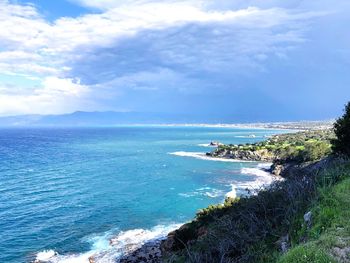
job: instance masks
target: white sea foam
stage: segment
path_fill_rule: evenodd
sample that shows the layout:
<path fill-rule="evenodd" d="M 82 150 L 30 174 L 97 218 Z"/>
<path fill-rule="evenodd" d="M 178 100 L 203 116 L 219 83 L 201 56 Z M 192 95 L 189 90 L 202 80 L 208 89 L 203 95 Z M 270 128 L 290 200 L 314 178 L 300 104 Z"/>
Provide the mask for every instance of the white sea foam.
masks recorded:
<path fill-rule="evenodd" d="M 241 162 L 248 162 L 250 161 L 245 161 L 233 159 L 219 158 L 208 156 L 205 153 L 201 152 L 191 152 L 180 151 L 176 152 L 173 152 L 168 154 L 184 157 L 190 157 L 203 160 L 215 161 L 226 162 L 236 162 L 234 163 Z"/>
<path fill-rule="evenodd" d="M 60 255 L 56 252 L 52 250 L 49 250 L 51 254 L 47 254 L 46 255 L 47 251 L 43 251 L 38 253 L 34 262 L 37 263 L 89 263 L 89 258 L 94 255 L 92 251 L 88 253 L 73 255 Z M 102 262 L 105 263 L 107 262 Z"/>
<path fill-rule="evenodd" d="M 260 163 L 256 166 L 260 169 L 262 169 L 269 170 L 271 167 L 272 163 L 265 162 L 267 163 Z"/>
<path fill-rule="evenodd" d="M 56 252 L 53 250 L 45 250 L 43 251 L 42 251 L 38 253 L 37 253 L 36 257 L 36 261 L 48 261 L 48 260 L 56 255 Z"/>
<path fill-rule="evenodd" d="M 271 174 L 267 169 L 269 169 L 271 165 L 271 163 L 260 163 L 254 168 L 242 168 L 241 171 L 242 174 L 250 175 L 254 176 L 254 181 L 238 182 L 234 185 L 240 189 L 258 190 L 258 189 L 266 187 L 270 185 L 274 182 L 282 179 Z"/>
<path fill-rule="evenodd" d="M 35 262 L 46 263 L 88 263 L 92 260 L 96 263 L 112 263 L 116 262 L 116 259 L 125 253 L 139 248 L 145 243 L 158 241 L 164 239 L 168 233 L 180 227 L 182 224 L 171 224 L 167 225 L 159 225 L 151 229 L 136 229 L 120 232 L 115 236 L 111 237 L 110 231 L 102 235 L 96 235 L 98 236 L 88 238 L 92 243 L 91 250 L 85 253 L 77 254 L 61 255 L 54 251 L 50 250 L 39 252 L 36 256 Z"/>
<path fill-rule="evenodd" d="M 250 175 L 254 177 L 254 180 L 251 181 L 237 182 L 231 185 L 232 190 L 226 194 L 226 197 L 235 198 L 237 197 L 237 190 L 243 191 L 243 192 L 247 190 L 251 191 L 251 193 L 256 193 L 256 191 L 262 188 L 267 187 L 273 183 L 274 182 L 280 179 L 267 171 L 268 167 L 269 169 L 271 165 L 271 163 L 260 163 L 254 168 L 242 168 L 240 172 L 243 174 Z"/>
<path fill-rule="evenodd" d="M 252 191 L 260 189 L 268 186 L 275 181 L 282 179 L 271 174 L 268 170 L 273 163 L 259 163 L 256 167 L 250 168 L 242 168 L 241 171 L 242 174 L 250 175 L 254 176 L 254 180 L 250 181 L 239 182 L 239 181 L 231 185 L 232 190 L 225 195 L 234 198 L 237 196 L 237 190 L 243 191 L 247 189 Z M 207 156 L 202 152 L 191 152 L 180 151 L 176 152 L 169 153 L 169 154 L 178 156 L 195 158 L 203 160 L 215 161 L 228 162 L 251 162 L 249 161 L 245 161 L 232 159 L 218 158 Z M 206 192 L 204 194 L 201 192 L 196 191 L 188 193 L 181 193 L 178 195 L 185 197 L 192 197 L 198 195 L 206 195 L 210 197 L 214 197 L 221 196 L 214 193 Z"/>
<path fill-rule="evenodd" d="M 64 255 L 60 255 L 56 252 L 52 250 L 48 250 L 50 251 L 50 256 L 49 254 L 45 255 L 48 251 L 43 251 L 38 253 L 36 257 L 35 263 L 86 263 L 90 263 L 89 258 L 93 256 L 95 252 L 94 251 L 90 251 L 86 253 L 80 254 Z M 103 263 L 107 263 L 107 261 L 103 261 Z"/>
<path fill-rule="evenodd" d="M 112 246 L 124 248 L 131 245 L 140 246 L 145 243 L 147 242 L 159 240 L 165 238 L 168 233 L 177 228 L 181 226 L 180 224 L 171 224 L 166 226 L 164 225 L 159 225 L 149 230 L 141 229 L 137 229 L 126 231 L 119 233 L 116 237 L 111 239 L 110 242 Z"/>
<path fill-rule="evenodd" d="M 236 138 L 262 138 L 262 136 L 258 136 L 253 134 L 251 135 L 241 135 L 233 136 Z"/>
<path fill-rule="evenodd" d="M 224 196 L 224 192 L 221 190 L 213 188 L 207 187 L 201 187 L 203 188 L 199 188 L 194 191 L 186 193 L 179 193 L 179 196 L 186 197 L 186 198 L 198 196 L 204 196 L 212 198 L 221 197 L 219 196 Z"/>
<path fill-rule="evenodd" d="M 216 145 L 206 144 L 198 144 L 198 146 L 203 147 L 209 147 L 216 148 L 217 146 Z"/>
<path fill-rule="evenodd" d="M 242 168 L 241 171 L 242 174 L 253 175 L 258 176 L 256 177 L 264 178 L 268 177 L 268 178 L 272 177 L 270 173 L 266 171 L 261 169 L 262 168 Z"/>

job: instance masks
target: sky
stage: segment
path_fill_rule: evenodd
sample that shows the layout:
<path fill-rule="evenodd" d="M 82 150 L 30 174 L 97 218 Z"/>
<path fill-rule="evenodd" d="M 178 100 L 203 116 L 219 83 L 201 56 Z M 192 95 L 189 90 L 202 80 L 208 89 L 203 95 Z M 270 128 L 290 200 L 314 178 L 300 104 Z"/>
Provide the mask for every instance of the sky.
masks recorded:
<path fill-rule="evenodd" d="M 158 112 L 176 114 L 209 115 L 222 116 L 226 122 L 245 121 L 319 120 L 339 116 L 345 103 L 350 100 L 350 0 L 279 0 L 124 0 L 0 0 L 0 116 L 31 114 L 62 114 L 83 111 Z"/>

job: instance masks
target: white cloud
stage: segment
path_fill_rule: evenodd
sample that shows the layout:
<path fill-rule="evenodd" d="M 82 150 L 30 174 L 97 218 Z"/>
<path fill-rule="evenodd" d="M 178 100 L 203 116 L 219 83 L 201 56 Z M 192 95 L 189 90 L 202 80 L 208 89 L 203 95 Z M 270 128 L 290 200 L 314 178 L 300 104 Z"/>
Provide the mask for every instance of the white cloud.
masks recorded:
<path fill-rule="evenodd" d="M 198 2 L 190 1 L 147 2 L 147 1 L 123 3 L 120 7 L 110 9 L 100 14 L 89 14 L 76 18 L 61 18 L 51 23 L 45 21 L 33 6 L 13 4 L 3 0 L 0 4 L 0 48 L 5 51 L 0 52 L 0 69 L 4 72 L 9 72 L 21 74 L 34 74 L 44 76 L 48 74 L 64 77 L 66 62 L 75 60 L 84 56 L 84 50 L 90 50 L 96 48 L 117 46 L 119 40 L 134 36 L 140 32 L 147 30 L 164 30 L 171 27 L 193 23 L 228 23 L 235 27 L 267 28 L 309 18 L 318 15 L 313 13 L 295 14 L 290 14 L 284 9 L 271 9 L 263 10 L 255 8 L 251 8 L 235 11 L 215 11 L 205 10 Z M 84 1 L 93 5 L 99 3 L 113 3 L 117 1 Z"/>
<path fill-rule="evenodd" d="M 65 95 L 79 97 L 81 96 L 89 90 L 86 86 L 80 84 L 80 80 L 66 79 L 62 79 L 55 77 L 48 77 L 44 79 L 43 84 L 44 88 L 35 92 L 42 96 L 44 94 L 49 96 L 60 95 Z"/>
<path fill-rule="evenodd" d="M 291 12 L 287 9 L 270 7 L 263 9 L 252 7 L 235 10 L 225 9 L 209 9 L 212 2 L 196 1 L 147 1 L 75 0 L 83 5 L 101 9 L 101 13 L 84 15 L 74 18 L 63 17 L 51 22 L 46 21 L 34 6 L 14 4 L 6 0 L 0 0 L 0 72 L 7 74 L 24 76 L 30 79 L 41 79 L 42 86 L 35 89 L 29 94 L 11 92 L 6 94 L 6 89 L 0 89 L 0 114 L 27 113 L 60 113 L 81 109 L 92 102 L 102 84 L 110 82 L 101 78 L 98 83 L 90 87 L 73 80 L 75 77 L 84 79 L 76 72 L 87 58 L 98 58 L 100 49 L 112 48 L 119 52 L 118 48 L 127 38 L 136 40 L 143 33 L 151 32 L 165 37 L 164 39 L 156 38 L 149 52 L 158 57 L 162 63 L 181 65 L 195 71 L 202 70 L 219 72 L 230 64 L 230 70 L 242 68 L 249 64 L 258 67 L 258 63 L 267 60 L 271 52 L 282 56 L 288 46 L 304 41 L 303 23 L 322 14 L 315 12 Z M 131 74 L 126 66 L 134 67 L 126 57 L 125 65 L 117 64 L 119 77 L 114 74 L 116 64 L 111 64 L 109 69 L 102 69 L 110 73 L 118 89 L 128 83 L 133 90 L 150 90 L 161 89 L 160 85 L 170 81 L 179 86 L 189 83 L 184 74 L 157 65 L 153 66 L 161 69 L 161 75 L 152 69 L 142 69 Z M 209 39 L 184 27 L 192 25 L 199 26 L 198 32 L 208 31 Z M 177 37 L 170 37 L 162 34 L 174 28 L 181 28 L 183 33 L 173 34 Z M 95 69 L 90 72 L 83 72 L 88 76 L 97 73 L 101 70 L 92 64 Z M 286 47 L 278 48 L 283 43 Z"/>
<path fill-rule="evenodd" d="M 70 1 L 81 5 L 87 7 L 94 8 L 102 10 L 106 10 L 110 9 L 117 8 L 124 6 L 128 6 L 132 5 L 135 6 L 147 4 L 160 2 L 165 4 L 178 3 L 184 3 L 192 5 L 202 5 L 206 2 L 202 0 L 164 0 L 160 1 L 154 0 L 70 0 Z"/>
<path fill-rule="evenodd" d="M 14 86 L 10 87 L 0 87 L 0 115 L 27 114 L 43 114 L 66 113 L 78 110 L 92 104 L 88 101 L 87 96 L 90 91 L 88 87 L 80 84 L 79 81 L 75 81 L 71 79 L 62 79 L 54 77 L 47 77 L 42 82 L 42 87 L 29 90 L 23 90 L 23 88 Z"/>
<path fill-rule="evenodd" d="M 0 37 L 4 43 L 12 43 L 17 49 L 34 51 L 43 55 L 73 51 L 82 46 L 107 46 L 115 43 L 116 39 L 132 35 L 144 30 L 159 30 L 188 23 L 226 22 L 238 26 L 261 27 L 270 27 L 299 19 L 307 19 L 318 14 L 307 13 L 293 15 L 282 9 L 271 9 L 263 10 L 256 8 L 250 8 L 234 11 L 210 11 L 190 2 L 153 2 L 149 3 L 124 5 L 118 8 L 111 9 L 101 14 L 90 14 L 75 18 L 60 18 L 51 24 L 43 20 L 34 7 L 10 4 L 7 1 L 0 3 L 1 12 L 0 19 Z"/>

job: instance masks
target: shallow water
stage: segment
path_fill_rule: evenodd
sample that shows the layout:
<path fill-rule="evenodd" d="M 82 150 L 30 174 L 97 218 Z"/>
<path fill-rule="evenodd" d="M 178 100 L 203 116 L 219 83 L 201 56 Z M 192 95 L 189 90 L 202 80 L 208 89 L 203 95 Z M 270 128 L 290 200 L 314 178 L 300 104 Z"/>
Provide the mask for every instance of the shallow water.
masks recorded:
<path fill-rule="evenodd" d="M 232 184 L 236 189 L 238 194 L 242 194 L 244 188 L 257 185 L 267 179 L 266 174 L 257 168 L 258 163 L 209 161 L 202 154 L 213 149 L 204 145 L 213 140 L 225 143 L 243 143 L 263 140 L 265 135 L 281 133 L 286 131 L 195 127 L 116 127 L 118 128 L 50 129 L 0 129 L 0 262 L 12 263 L 29 262 L 37 258 L 50 258 L 50 262 L 85 262 L 90 255 L 98 254 L 101 262 L 111 262 L 122 253 L 127 245 L 161 237 L 179 224 L 191 219 L 197 210 L 210 204 L 222 202 L 228 192 L 232 191 Z M 108 242 L 112 238 L 117 241 L 113 246 Z M 250 139 L 251 133 L 257 136 Z"/>

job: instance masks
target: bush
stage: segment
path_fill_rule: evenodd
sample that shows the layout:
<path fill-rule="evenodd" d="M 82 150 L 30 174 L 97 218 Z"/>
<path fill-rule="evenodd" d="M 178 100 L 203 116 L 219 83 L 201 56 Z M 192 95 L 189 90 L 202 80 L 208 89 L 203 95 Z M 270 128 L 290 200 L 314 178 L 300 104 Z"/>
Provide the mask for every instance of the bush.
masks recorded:
<path fill-rule="evenodd" d="M 199 212 L 196 219 L 185 228 L 176 232 L 174 250 L 180 249 L 184 249 L 186 244 L 186 250 L 192 260 L 189 262 L 202 263 L 229 262 L 238 262 L 242 263 L 253 262 L 260 262 L 258 259 L 264 256 L 266 250 L 270 251 L 271 247 L 275 247 L 275 243 L 279 237 L 287 233 L 291 223 L 296 214 L 299 214 L 306 210 L 307 205 L 314 195 L 315 191 L 314 183 L 310 180 L 302 180 L 296 178 L 286 181 L 277 183 L 273 185 L 268 189 L 260 191 L 257 195 L 242 198 L 238 200 L 227 199 L 225 204 L 217 206 L 211 206 L 206 209 Z M 192 229 L 199 229 L 204 225 L 208 232 L 206 235 L 197 240 L 198 234 Z M 265 244 L 265 249 L 252 249 L 258 244 Z M 195 244 L 192 240 L 196 240 Z M 206 249 L 202 249 L 205 245 Z"/>
<path fill-rule="evenodd" d="M 339 158 L 323 166 L 318 172 L 307 173 L 312 167 L 307 168 L 284 181 L 278 182 L 254 195 L 241 197 L 239 200 L 227 199 L 224 204 L 212 206 L 199 212 L 196 219 L 180 230 L 176 231 L 175 240 L 172 248 L 174 253 L 180 256 L 182 260 L 164 261 L 169 262 L 214 263 L 227 262 L 248 263 L 275 262 L 280 255 L 277 245 L 279 238 L 284 236 L 288 233 L 293 243 L 298 243 L 305 238 L 318 237 L 337 217 L 338 211 L 344 211 L 348 216 L 348 210 L 338 208 L 349 207 L 348 203 L 337 204 L 333 202 L 333 198 L 337 192 L 329 192 L 329 188 L 341 180 L 349 177 L 349 165 Z M 316 247 L 309 244 L 292 248 L 290 252 L 281 259 L 280 263 L 306 263 L 310 262 L 321 263 L 333 263 L 334 261 L 323 252 L 329 251 L 324 247 Z M 313 215 L 313 230 L 306 229 L 298 230 L 303 222 L 303 214 L 310 209 L 310 205 L 317 201 L 321 200 L 322 204 L 318 204 L 312 209 Z M 349 192 L 347 188 L 343 188 L 341 194 Z M 337 226 L 345 226 L 345 224 L 337 224 Z M 317 168 L 317 164 L 310 164 Z M 330 206 L 334 211 L 329 211 Z M 204 228 L 206 233 L 202 235 Z"/>
<path fill-rule="evenodd" d="M 343 154 L 349 157 L 350 157 L 350 102 L 345 106 L 344 115 L 337 120 L 334 125 L 334 130 L 336 137 L 332 142 L 333 146 L 333 151 L 336 153 Z"/>

